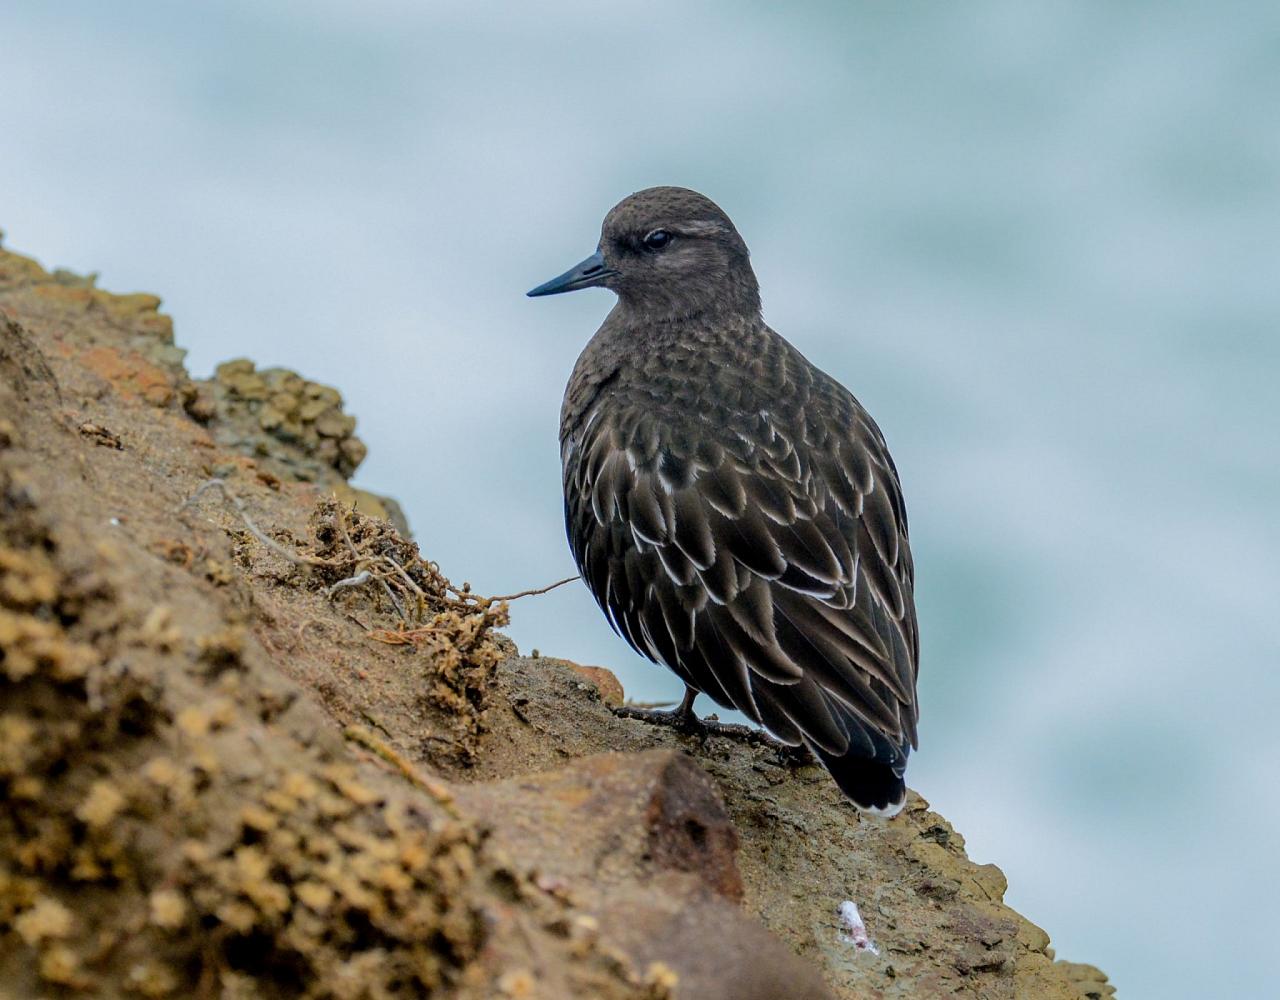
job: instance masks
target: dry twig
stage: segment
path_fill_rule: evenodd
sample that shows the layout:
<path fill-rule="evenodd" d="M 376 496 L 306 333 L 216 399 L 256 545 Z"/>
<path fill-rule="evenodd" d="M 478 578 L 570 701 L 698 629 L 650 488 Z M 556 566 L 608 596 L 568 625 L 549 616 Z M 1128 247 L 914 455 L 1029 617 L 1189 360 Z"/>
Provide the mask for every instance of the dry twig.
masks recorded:
<path fill-rule="evenodd" d="M 575 574 L 544 587 L 526 590 L 514 594 L 480 599 L 487 603 L 508 602 L 524 597 L 542 595 L 560 587 L 578 580 L 579 576 Z"/>
<path fill-rule="evenodd" d="M 226 481 L 220 478 L 211 478 L 204 483 L 178 507 L 178 513 L 182 512 L 210 489 L 217 488 L 222 494 L 225 501 L 230 504 L 243 521 L 248 531 L 267 548 L 279 556 L 296 565 L 306 565 L 332 568 L 341 564 L 327 560 L 296 554 L 265 534 L 256 524 L 248 513 L 242 501 L 230 488 Z"/>

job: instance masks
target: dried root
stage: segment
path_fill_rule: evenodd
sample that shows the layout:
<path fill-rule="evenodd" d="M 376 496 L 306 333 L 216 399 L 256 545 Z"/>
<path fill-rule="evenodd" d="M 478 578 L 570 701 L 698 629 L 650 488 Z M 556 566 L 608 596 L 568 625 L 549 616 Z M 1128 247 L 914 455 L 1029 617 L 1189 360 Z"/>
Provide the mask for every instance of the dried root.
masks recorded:
<path fill-rule="evenodd" d="M 385 598 L 394 614 L 394 628 L 355 620 L 371 640 L 387 645 L 410 647 L 428 662 L 426 701 L 447 714 L 453 722 L 455 756 L 466 764 L 474 759 L 484 727 L 483 718 L 493 674 L 502 653 L 492 631 L 509 623 L 508 602 L 548 592 L 573 580 L 576 576 L 514 594 L 488 597 L 472 593 L 468 584 L 456 588 L 441 572 L 437 564 L 421 557 L 415 544 L 401 537 L 390 523 L 363 515 L 330 497 L 319 501 L 310 519 L 314 554 L 296 552 L 266 535 L 253 520 L 242 501 L 222 479 L 210 479 L 183 504 L 184 509 L 210 489 L 217 489 L 251 534 L 271 552 L 294 565 L 309 567 L 331 602 L 372 587 Z"/>
<path fill-rule="evenodd" d="M 212 489 L 219 489 L 225 502 L 229 504 L 241 518 L 246 528 L 254 537 L 275 554 L 296 565 L 331 567 L 337 565 L 328 560 L 316 559 L 293 552 L 266 535 L 257 525 L 248 513 L 242 501 L 230 488 L 226 481 L 220 478 L 213 478 L 206 481 L 178 507 L 179 514 L 191 506 L 205 493 Z"/>

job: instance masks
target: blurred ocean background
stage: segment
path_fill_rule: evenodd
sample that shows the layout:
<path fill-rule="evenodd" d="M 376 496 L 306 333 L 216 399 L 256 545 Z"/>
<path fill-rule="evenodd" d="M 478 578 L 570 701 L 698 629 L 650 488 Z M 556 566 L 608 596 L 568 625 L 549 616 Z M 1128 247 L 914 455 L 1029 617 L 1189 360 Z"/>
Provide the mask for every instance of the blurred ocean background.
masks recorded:
<path fill-rule="evenodd" d="M 971 855 L 1008 873 L 1010 903 L 1050 931 L 1059 957 L 1099 964 L 1127 998 L 1276 997 L 1280 730 L 1280 5 L 1263 3 L 643 4 L 29 2 L 0 4 L 0 219 L 10 247 L 80 271 L 99 270 L 106 289 L 162 293 L 197 375 L 240 355 L 340 386 L 372 451 L 358 482 L 401 499 L 426 554 L 485 593 L 519 591 L 572 573 L 561 521 L 557 421 L 564 380 L 613 298 L 600 290 L 531 303 L 522 293 L 593 251 L 602 214 L 628 192 L 657 183 L 694 186 L 722 204 L 751 245 L 769 322 L 861 397 L 883 427 L 902 473 L 911 517 L 923 642 L 921 748 L 908 779 L 965 834 Z M 612 667 L 638 699 L 675 698 L 679 684 L 617 640 L 582 586 L 514 605 L 512 635 L 522 647 Z"/>

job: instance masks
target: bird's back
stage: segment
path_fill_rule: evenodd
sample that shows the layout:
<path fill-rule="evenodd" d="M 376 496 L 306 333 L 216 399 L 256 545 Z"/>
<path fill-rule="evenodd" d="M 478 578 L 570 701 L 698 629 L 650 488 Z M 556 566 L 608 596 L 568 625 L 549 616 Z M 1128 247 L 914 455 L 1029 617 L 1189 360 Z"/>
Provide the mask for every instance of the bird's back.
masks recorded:
<path fill-rule="evenodd" d="M 902 801 L 906 754 L 915 741 L 918 645 L 906 517 L 897 476 L 880 431 L 856 399 L 753 315 L 656 323 L 629 322 L 625 310 L 615 309 L 579 359 L 566 391 L 561 424 L 566 524 L 572 550 L 585 580 L 616 630 L 640 653 L 664 664 L 724 706 L 737 708 L 787 742 L 811 746 L 851 798 L 863 806 L 893 811 Z"/>

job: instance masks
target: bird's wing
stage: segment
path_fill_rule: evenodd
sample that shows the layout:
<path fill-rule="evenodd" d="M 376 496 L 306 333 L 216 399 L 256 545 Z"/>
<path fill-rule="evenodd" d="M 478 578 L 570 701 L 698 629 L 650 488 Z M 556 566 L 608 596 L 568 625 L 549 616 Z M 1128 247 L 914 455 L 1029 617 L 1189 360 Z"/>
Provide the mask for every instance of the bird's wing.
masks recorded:
<path fill-rule="evenodd" d="M 898 478 L 879 429 L 848 392 L 831 382 L 811 402 L 815 412 L 781 422 L 763 410 L 716 420 L 667 419 L 643 409 L 593 408 L 563 444 L 567 530 L 582 575 L 616 630 L 641 654 L 661 662 L 722 704 L 734 706 L 790 743 L 811 742 L 836 755 L 854 751 L 857 740 L 877 742 L 866 755 L 905 760 L 905 743 L 916 745 L 918 644 L 906 519 Z"/>

